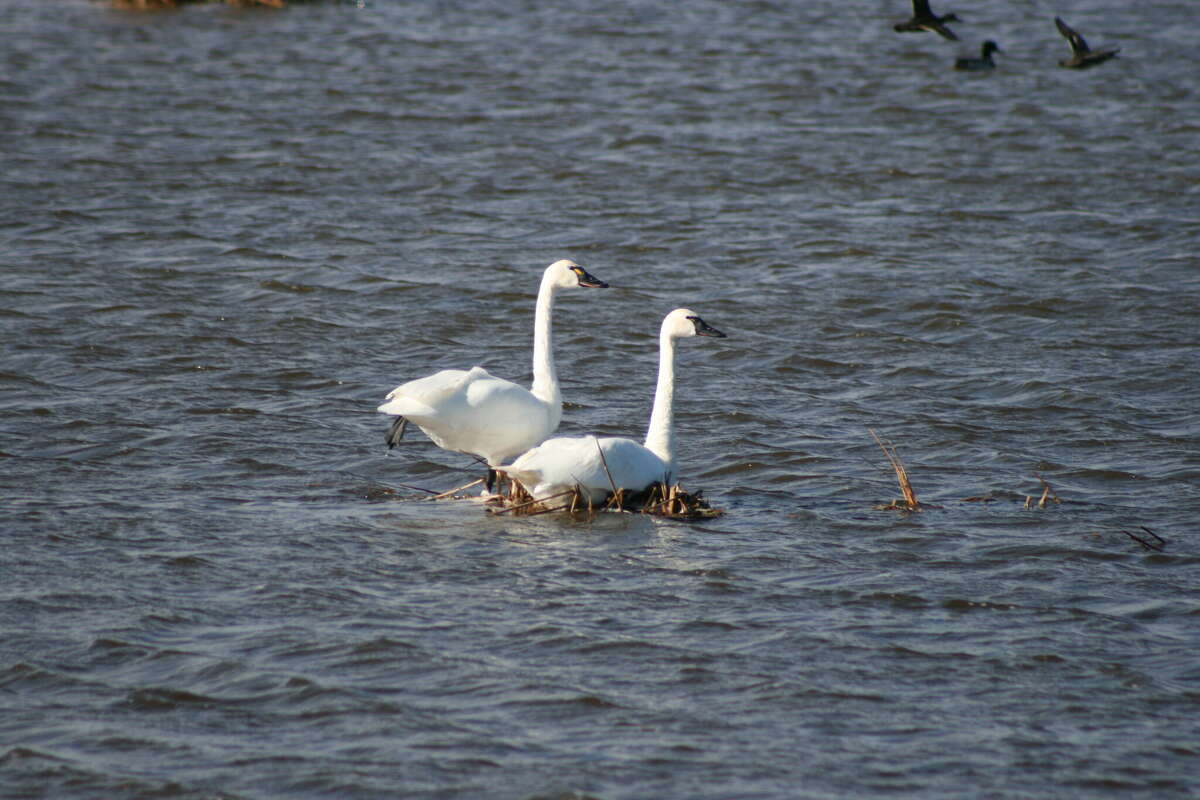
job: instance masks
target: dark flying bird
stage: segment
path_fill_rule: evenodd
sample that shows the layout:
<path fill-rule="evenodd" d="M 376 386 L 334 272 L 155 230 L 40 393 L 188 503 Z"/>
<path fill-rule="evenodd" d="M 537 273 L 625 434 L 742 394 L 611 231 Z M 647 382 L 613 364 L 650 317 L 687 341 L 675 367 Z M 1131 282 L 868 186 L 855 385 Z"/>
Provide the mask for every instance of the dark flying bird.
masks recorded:
<path fill-rule="evenodd" d="M 953 13 L 939 17 L 932 12 L 928 0 L 913 0 L 913 17 L 905 22 L 894 24 L 894 30 L 898 32 L 934 32 L 949 40 L 957 40 L 957 36 L 944 25 L 948 22 L 960 22 L 959 18 Z"/>
<path fill-rule="evenodd" d="M 957 58 L 953 67 L 958 70 L 990 70 L 995 68 L 995 64 L 992 58 L 992 52 L 1003 52 L 995 42 L 990 39 L 982 43 L 981 52 L 981 57 L 977 58 L 963 57 Z"/>
<path fill-rule="evenodd" d="M 1108 48 L 1094 51 L 1090 49 L 1083 37 L 1060 18 L 1055 16 L 1055 22 L 1059 31 L 1068 41 L 1072 50 L 1072 55 L 1070 59 L 1060 60 L 1059 65 L 1066 68 L 1082 69 L 1094 66 L 1116 56 L 1120 48 Z"/>

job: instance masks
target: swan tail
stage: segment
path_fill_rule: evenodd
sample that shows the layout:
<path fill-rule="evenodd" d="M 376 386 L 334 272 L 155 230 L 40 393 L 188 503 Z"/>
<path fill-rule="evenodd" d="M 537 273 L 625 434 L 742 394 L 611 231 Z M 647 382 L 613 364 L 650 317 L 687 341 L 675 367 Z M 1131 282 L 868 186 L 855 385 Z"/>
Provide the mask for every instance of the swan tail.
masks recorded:
<path fill-rule="evenodd" d="M 397 394 L 393 392 L 384 404 L 378 406 L 377 411 L 382 413 L 416 419 L 431 417 L 437 414 L 436 409 L 429 405 L 413 398 Z"/>
<path fill-rule="evenodd" d="M 518 482 L 528 491 L 533 487 L 540 483 L 541 478 L 540 474 L 535 471 L 520 469 L 514 465 L 491 466 L 488 468 L 499 475 L 503 475 L 510 480 Z"/>

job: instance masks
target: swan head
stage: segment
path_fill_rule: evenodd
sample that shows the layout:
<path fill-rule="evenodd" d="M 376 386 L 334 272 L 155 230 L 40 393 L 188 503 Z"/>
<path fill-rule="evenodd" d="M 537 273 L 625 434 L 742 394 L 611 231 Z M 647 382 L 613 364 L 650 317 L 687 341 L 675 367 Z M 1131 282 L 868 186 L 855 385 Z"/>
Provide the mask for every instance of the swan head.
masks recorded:
<path fill-rule="evenodd" d="M 608 284 L 592 275 L 583 267 L 568 259 L 561 259 L 548 266 L 545 272 L 545 279 L 557 288 L 608 288 Z"/>
<path fill-rule="evenodd" d="M 727 338 L 724 333 L 709 325 L 693 311 L 687 308 L 680 308 L 672 311 L 664 318 L 661 332 L 673 338 L 679 338 L 691 336 L 704 336 L 722 338 Z"/>

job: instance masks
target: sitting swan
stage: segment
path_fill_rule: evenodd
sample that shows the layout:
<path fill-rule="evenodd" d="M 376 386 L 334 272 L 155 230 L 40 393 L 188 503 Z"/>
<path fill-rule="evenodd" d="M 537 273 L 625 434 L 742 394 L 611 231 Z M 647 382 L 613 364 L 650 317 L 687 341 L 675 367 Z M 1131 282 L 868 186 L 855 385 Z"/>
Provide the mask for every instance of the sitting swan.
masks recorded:
<path fill-rule="evenodd" d="M 657 387 L 647 435 L 644 445 L 628 438 L 564 437 L 550 439 L 522 455 L 511 464 L 496 469 L 521 483 L 534 498 L 543 499 L 571 490 L 577 486 L 594 502 L 599 502 L 615 488 L 633 492 L 640 491 L 657 482 L 671 484 L 675 473 L 673 419 L 674 359 L 675 340 L 682 337 L 697 336 L 726 337 L 723 333 L 707 324 L 691 310 L 682 307 L 665 316 L 660 333 L 660 361 Z"/>
<path fill-rule="evenodd" d="M 551 316 L 555 295 L 559 290 L 576 287 L 605 288 L 609 285 L 599 280 L 571 260 L 561 259 L 547 267 L 540 284 L 535 313 L 533 359 L 533 384 L 529 390 L 509 381 L 492 376 L 482 367 L 476 366 L 469 370 L 446 370 L 402 384 L 390 392 L 377 411 L 398 416 L 386 435 L 389 448 L 399 443 L 407 421 L 415 422 L 440 448 L 476 455 L 489 465 L 487 485 L 490 492 L 493 476 L 492 468 L 540 443 L 558 427 L 562 413 L 562 399 L 551 350 Z"/>

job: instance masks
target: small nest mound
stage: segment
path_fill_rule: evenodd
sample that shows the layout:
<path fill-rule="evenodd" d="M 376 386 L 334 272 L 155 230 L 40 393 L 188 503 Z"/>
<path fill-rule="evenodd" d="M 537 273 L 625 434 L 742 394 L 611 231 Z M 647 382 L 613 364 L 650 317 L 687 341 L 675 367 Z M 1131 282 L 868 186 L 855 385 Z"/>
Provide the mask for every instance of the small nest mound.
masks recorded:
<path fill-rule="evenodd" d="M 510 480 L 507 493 L 489 500 L 492 514 L 510 514 L 514 516 L 529 516 L 552 513 L 586 514 L 590 517 L 598 513 L 610 511 L 647 514 L 664 518 L 690 520 L 714 518 L 722 515 L 724 510 L 712 508 L 702 497 L 702 492 L 688 493 L 679 485 L 653 484 L 646 489 L 635 493 L 622 489 L 608 494 L 602 503 L 596 504 L 578 488 L 545 498 L 533 498 L 519 482 Z"/>

